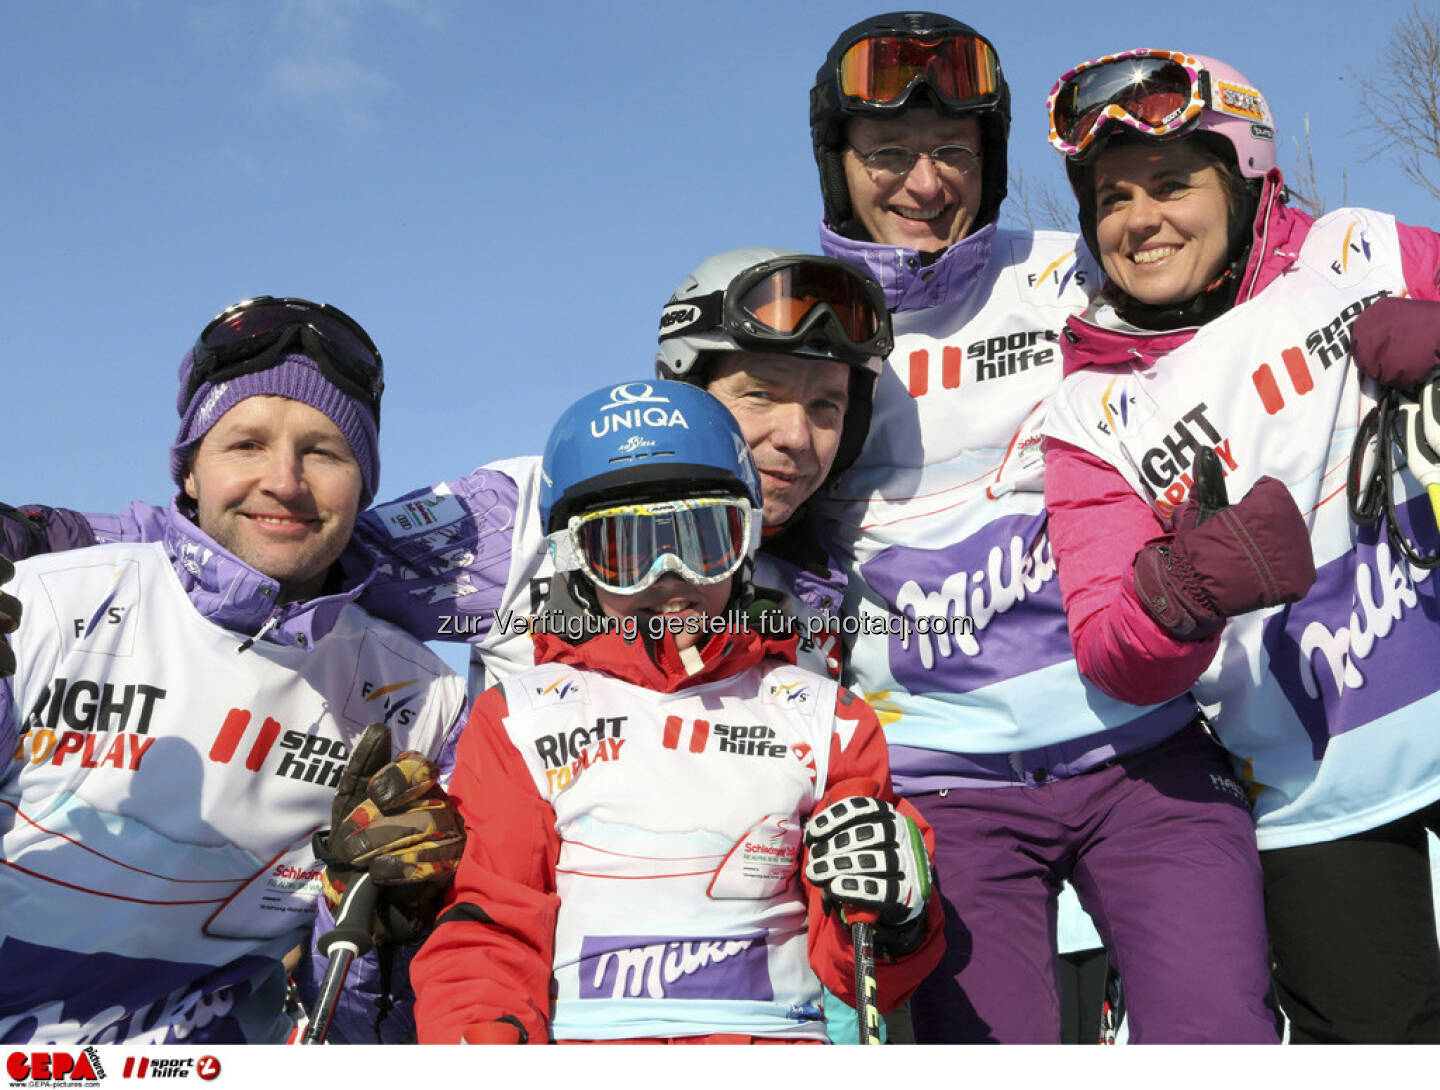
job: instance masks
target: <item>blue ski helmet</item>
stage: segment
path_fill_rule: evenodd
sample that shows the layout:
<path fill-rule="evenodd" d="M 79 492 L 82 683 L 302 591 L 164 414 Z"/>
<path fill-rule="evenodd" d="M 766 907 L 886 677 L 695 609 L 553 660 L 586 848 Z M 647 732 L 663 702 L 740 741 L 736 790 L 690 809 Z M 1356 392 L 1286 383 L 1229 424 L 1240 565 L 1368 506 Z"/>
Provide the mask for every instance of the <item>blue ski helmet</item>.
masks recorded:
<path fill-rule="evenodd" d="M 604 503 L 627 503 L 650 499 L 726 494 L 748 498 L 758 517 L 763 504 L 758 475 L 749 448 L 734 417 L 719 400 L 704 390 L 683 382 L 649 380 L 609 385 L 584 396 L 564 411 L 550 433 L 543 457 L 539 509 L 546 534 L 564 528 L 572 515 Z"/>

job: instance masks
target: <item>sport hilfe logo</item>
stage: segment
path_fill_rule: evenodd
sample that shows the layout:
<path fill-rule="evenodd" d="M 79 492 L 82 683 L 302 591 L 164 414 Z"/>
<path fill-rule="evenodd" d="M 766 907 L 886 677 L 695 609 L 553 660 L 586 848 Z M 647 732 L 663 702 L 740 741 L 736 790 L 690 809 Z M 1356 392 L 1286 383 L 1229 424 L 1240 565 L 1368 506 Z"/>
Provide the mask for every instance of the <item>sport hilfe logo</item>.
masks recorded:
<path fill-rule="evenodd" d="M 186 1078 L 193 1074 L 203 1080 L 211 1080 L 218 1076 L 220 1069 L 219 1059 L 212 1055 L 204 1055 L 198 1058 L 153 1058 L 133 1055 L 126 1057 L 122 1073 L 124 1078 Z"/>
<path fill-rule="evenodd" d="M 273 770 L 275 775 L 332 788 L 336 787 L 350 752 L 349 747 L 341 740 L 284 729 L 278 720 L 267 716 L 260 725 L 243 759 L 244 767 L 251 772 L 259 772 L 277 741 L 283 754 L 280 764 Z M 247 734 L 253 717 L 249 710 L 230 708 L 208 752 L 208 760 L 228 765 L 236 756 Z"/>

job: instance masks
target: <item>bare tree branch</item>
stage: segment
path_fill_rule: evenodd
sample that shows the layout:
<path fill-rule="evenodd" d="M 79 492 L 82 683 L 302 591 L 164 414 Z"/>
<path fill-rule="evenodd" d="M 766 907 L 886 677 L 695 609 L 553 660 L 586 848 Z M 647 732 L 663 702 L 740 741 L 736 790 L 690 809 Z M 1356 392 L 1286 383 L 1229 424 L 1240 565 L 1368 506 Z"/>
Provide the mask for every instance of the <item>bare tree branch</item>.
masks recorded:
<path fill-rule="evenodd" d="M 1389 156 L 1409 180 L 1434 197 L 1440 200 L 1440 4 L 1425 6 L 1415 0 L 1409 13 L 1394 28 L 1382 56 L 1369 71 L 1358 74 L 1362 108 L 1379 133 L 1370 150 Z"/>
<path fill-rule="evenodd" d="M 1050 182 L 1033 183 L 1018 168 L 1009 178 L 1008 193 L 1005 206 L 1007 215 L 1017 221 L 1022 221 L 1029 230 L 1049 230 L 1076 231 L 1077 217 L 1074 197 L 1068 192 L 1058 193 Z"/>
<path fill-rule="evenodd" d="M 1324 214 L 1329 204 L 1321 191 L 1316 170 L 1309 115 L 1307 113 L 1302 122 L 1303 138 L 1291 137 L 1296 151 L 1298 167 L 1293 181 L 1286 183 L 1291 195 L 1307 212 L 1318 218 Z M 1348 204 L 1348 169 L 1342 171 L 1342 188 L 1341 205 Z"/>

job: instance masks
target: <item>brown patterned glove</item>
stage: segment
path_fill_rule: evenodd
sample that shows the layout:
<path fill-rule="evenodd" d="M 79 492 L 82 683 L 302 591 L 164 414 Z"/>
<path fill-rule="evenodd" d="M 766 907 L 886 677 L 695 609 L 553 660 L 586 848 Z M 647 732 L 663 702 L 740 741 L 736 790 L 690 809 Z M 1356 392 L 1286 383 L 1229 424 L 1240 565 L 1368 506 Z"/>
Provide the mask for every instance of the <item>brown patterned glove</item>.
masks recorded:
<path fill-rule="evenodd" d="M 356 876 L 368 870 L 380 891 L 375 930 L 376 941 L 418 942 L 430 929 L 447 885 L 452 881 L 464 848 L 463 824 L 458 811 L 438 783 L 436 765 L 417 751 L 405 751 L 390 761 L 391 731 L 383 724 L 373 724 L 363 733 L 342 774 L 332 806 L 332 829 L 316 836 L 316 854 L 326 865 L 323 888 L 333 911 Z"/>

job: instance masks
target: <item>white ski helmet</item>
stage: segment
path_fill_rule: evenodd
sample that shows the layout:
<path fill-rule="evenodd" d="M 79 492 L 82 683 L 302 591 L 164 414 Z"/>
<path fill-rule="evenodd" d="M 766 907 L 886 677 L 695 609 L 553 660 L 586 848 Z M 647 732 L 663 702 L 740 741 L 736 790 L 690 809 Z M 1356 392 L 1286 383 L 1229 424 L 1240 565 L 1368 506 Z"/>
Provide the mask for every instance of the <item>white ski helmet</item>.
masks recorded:
<path fill-rule="evenodd" d="M 771 248 L 748 247 L 724 252 L 705 259 L 676 289 L 662 310 L 655 363 L 657 377 L 706 387 L 714 361 L 721 354 L 752 351 L 840 363 L 850 368 L 849 402 L 837 455 L 826 484 L 856 460 L 868 432 L 875 381 L 895 342 L 881 287 L 859 268 L 837 260 Z"/>

